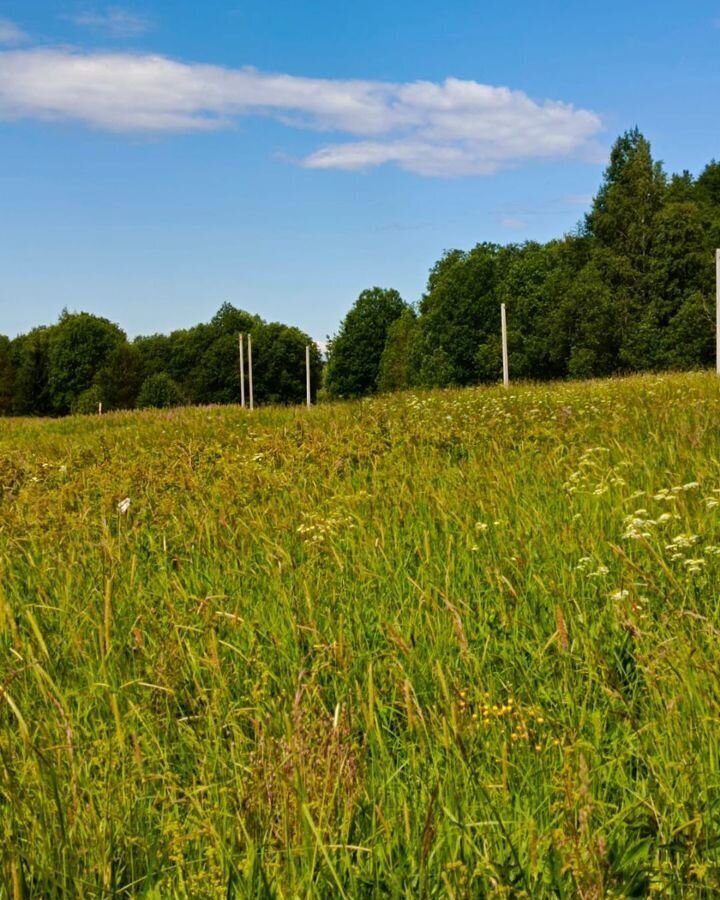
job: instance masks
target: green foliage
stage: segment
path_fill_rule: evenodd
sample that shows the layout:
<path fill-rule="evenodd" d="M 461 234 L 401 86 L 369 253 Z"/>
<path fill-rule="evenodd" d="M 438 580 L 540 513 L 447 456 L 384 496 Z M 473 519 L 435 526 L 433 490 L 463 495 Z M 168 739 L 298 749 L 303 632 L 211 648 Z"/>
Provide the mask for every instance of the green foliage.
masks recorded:
<path fill-rule="evenodd" d="M 101 393 L 106 410 L 123 409 L 130 409 L 134 407 L 144 379 L 145 374 L 142 355 L 137 345 L 125 342 L 118 345 L 109 353 L 103 366 L 97 373 L 95 381 Z"/>
<path fill-rule="evenodd" d="M 255 390 L 255 398 L 258 403 L 299 404 L 306 401 L 306 347 L 310 345 L 311 396 L 314 401 L 322 376 L 322 364 L 319 350 L 310 337 L 297 328 L 270 322 L 257 327 L 252 331 L 253 353 L 253 370 Z"/>
<path fill-rule="evenodd" d="M 389 328 L 395 320 L 400 317 L 407 306 L 397 291 L 375 287 L 362 292 L 343 321 L 337 334 L 331 342 L 326 383 L 329 394 L 333 397 L 350 398 L 372 393 L 376 390 L 381 360 Z"/>
<path fill-rule="evenodd" d="M 9 416 L 13 411 L 13 393 L 15 373 L 11 350 L 11 341 L 6 337 L 0 334 L 0 416 Z"/>
<path fill-rule="evenodd" d="M 453 362 L 450 356 L 441 346 L 423 354 L 420 372 L 420 385 L 427 388 L 444 387 L 450 386 L 453 382 L 454 374 Z"/>
<path fill-rule="evenodd" d="M 95 384 L 81 393 L 78 397 L 74 399 L 71 408 L 72 415 L 84 415 L 97 414 L 99 411 L 99 406 L 103 401 L 103 393 L 101 387 Z"/>
<path fill-rule="evenodd" d="M 455 251 L 448 252 L 440 259 L 430 273 L 427 290 L 420 304 L 420 326 L 424 359 L 423 383 L 431 386 L 464 385 L 478 381 L 477 354 L 479 347 L 486 343 L 491 335 L 499 332 L 499 288 L 502 272 L 516 252 L 516 248 L 503 248 L 495 244 L 483 243 L 466 253 Z"/>
<path fill-rule="evenodd" d="M 238 335 L 233 333 L 219 335 L 201 355 L 198 362 L 185 377 L 185 391 L 194 403 L 207 404 L 236 403 L 240 401 L 239 357 Z"/>
<path fill-rule="evenodd" d="M 218 336 L 225 335 L 231 335 L 236 336 L 241 333 L 246 334 L 262 323 L 262 319 L 258 316 L 240 310 L 228 303 L 224 303 L 210 322 L 210 326 Z"/>
<path fill-rule="evenodd" d="M 145 377 L 163 372 L 170 374 L 174 369 L 173 348 L 173 342 L 171 336 L 162 334 L 136 337 L 132 344 L 140 355 L 142 363 L 142 370 Z"/>
<path fill-rule="evenodd" d="M 52 411 L 48 378 L 49 366 L 49 328 L 37 328 L 32 331 L 13 340 L 11 350 L 15 373 L 13 389 L 13 412 L 20 415 L 47 415 Z"/>
<path fill-rule="evenodd" d="M 505 246 L 484 242 L 467 251 L 448 250 L 433 267 L 416 313 L 394 290 L 374 288 L 362 292 L 331 341 L 328 365 L 324 367 L 311 339 L 297 329 L 263 320 L 225 302 L 208 324 L 128 341 L 116 325 L 89 314 L 63 315 L 57 324 L 0 344 L 0 413 L 42 415 L 67 412 L 84 391 L 97 384 L 109 408 L 132 408 L 144 379 L 163 373 L 173 380 L 187 402 L 202 404 L 234 403 L 240 398 L 237 334 L 252 333 L 255 350 L 255 398 L 258 403 L 303 403 L 305 396 L 305 345 L 312 345 L 312 388 L 314 398 L 348 398 L 418 386 L 432 388 L 495 382 L 501 375 L 499 305 L 507 305 L 510 378 L 533 380 L 600 377 L 637 371 L 686 370 L 711 365 L 714 356 L 715 248 L 720 245 L 720 164 L 712 160 L 696 179 L 687 171 L 668 177 L 637 127 L 618 137 L 591 209 L 576 231 L 546 244 L 530 242 Z"/>
<path fill-rule="evenodd" d="M 477 378 L 481 383 L 487 383 L 496 382 L 502 375 L 502 344 L 500 335 L 490 335 L 484 343 L 482 343 L 476 352 L 474 361 Z"/>
<path fill-rule="evenodd" d="M 118 326 L 103 318 L 86 313 L 71 314 L 65 311 L 55 326 L 49 329 L 48 346 L 48 372 L 47 376 L 50 401 L 54 411 L 61 414 L 67 413 L 78 396 L 91 386 L 100 369 L 107 363 L 111 353 L 127 340 L 125 335 Z"/>
<path fill-rule="evenodd" d="M 401 314 L 388 328 L 386 340 L 380 362 L 377 383 L 377 389 L 381 392 L 385 392 L 409 388 L 419 383 L 419 373 L 421 364 L 418 321 L 415 311 L 410 307 L 406 307 Z"/>
<path fill-rule="evenodd" d="M 238 403 L 240 399 L 238 334 L 252 334 L 255 347 L 255 398 L 258 403 L 299 403 L 305 400 L 305 346 L 311 345 L 311 394 L 315 398 L 324 373 L 320 354 L 311 338 L 296 328 L 276 323 L 267 324 L 260 318 L 224 303 L 210 322 L 164 335 L 139 336 L 130 344 L 116 325 L 85 313 L 70 315 L 64 312 L 56 326 L 36 330 L 9 343 L 0 341 L 0 414 L 33 415 L 64 413 L 86 403 L 86 392 L 97 386 L 97 391 L 87 396 L 102 397 L 105 410 L 134 408 L 145 382 L 150 383 L 141 400 L 145 404 L 190 402 L 200 404 Z M 148 396 L 147 390 L 161 390 L 168 390 L 168 396 Z M 167 377 L 174 383 L 174 388 L 168 389 Z M 162 374 L 163 379 L 149 380 Z"/>
<path fill-rule="evenodd" d="M 709 365 L 713 357 L 714 247 L 720 244 L 720 165 L 712 162 L 695 181 L 688 171 L 668 179 L 660 163 L 653 159 L 650 144 L 636 128 L 622 135 L 614 145 L 604 179 L 590 211 L 578 232 L 544 245 L 531 242 L 503 247 L 485 242 L 468 251 L 448 250 L 431 270 L 418 321 L 419 382 L 430 387 L 497 381 L 501 372 L 499 307 L 507 304 L 510 372 L 515 379 L 596 377 L 637 370 L 686 369 Z"/>
<path fill-rule="evenodd" d="M 720 164 L 713 159 L 705 168 L 698 178 L 696 194 L 700 202 L 716 208 L 720 207 Z"/>
<path fill-rule="evenodd" d="M 181 405 L 184 401 L 182 391 L 175 381 L 164 372 L 149 376 L 143 383 L 137 401 L 137 405 L 139 409 L 156 408 L 162 409 Z"/>
<path fill-rule="evenodd" d="M 0 436 L 0 897 L 497 898 L 711 897 L 720 895 L 720 793 L 716 788 L 720 754 L 719 615 L 720 381 L 709 373 L 547 385 L 397 393 L 313 409 L 220 407 L 58 420 L 3 419 Z"/>

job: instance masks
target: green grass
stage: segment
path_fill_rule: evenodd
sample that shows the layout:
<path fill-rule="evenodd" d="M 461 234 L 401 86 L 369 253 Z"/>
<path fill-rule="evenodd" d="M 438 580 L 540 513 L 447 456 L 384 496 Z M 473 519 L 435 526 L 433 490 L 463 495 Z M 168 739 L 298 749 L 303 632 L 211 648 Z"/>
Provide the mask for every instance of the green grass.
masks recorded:
<path fill-rule="evenodd" d="M 708 373 L 554 386 L 410 394 L 311 410 L 210 408 L 47 421 L 4 420 L 0 434 L 0 897 L 497 897 L 716 896 L 720 886 L 720 381 Z"/>

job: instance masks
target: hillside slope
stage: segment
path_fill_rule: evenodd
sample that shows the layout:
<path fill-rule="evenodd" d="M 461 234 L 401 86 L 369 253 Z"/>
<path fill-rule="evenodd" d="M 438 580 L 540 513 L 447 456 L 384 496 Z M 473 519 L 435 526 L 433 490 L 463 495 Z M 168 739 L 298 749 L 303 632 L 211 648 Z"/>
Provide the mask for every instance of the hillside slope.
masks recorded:
<path fill-rule="evenodd" d="M 720 890 L 720 619 L 720 380 L 706 373 L 539 387 L 408 394 L 310 410 L 211 408 L 50 420 L 3 420 L 0 431 L 0 878 L 0 897 L 131 894 L 154 896 L 479 896 L 483 893 L 599 897 L 611 891 L 665 889 L 673 893 Z"/>

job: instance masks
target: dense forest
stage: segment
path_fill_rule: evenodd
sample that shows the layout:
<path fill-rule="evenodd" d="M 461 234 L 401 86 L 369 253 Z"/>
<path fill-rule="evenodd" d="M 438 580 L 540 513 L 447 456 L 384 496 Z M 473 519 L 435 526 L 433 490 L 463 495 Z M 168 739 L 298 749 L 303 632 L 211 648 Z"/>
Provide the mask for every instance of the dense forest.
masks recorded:
<path fill-rule="evenodd" d="M 492 382 L 501 376 L 499 307 L 507 304 L 510 371 L 514 379 L 581 378 L 639 371 L 704 367 L 713 362 L 715 334 L 714 249 L 720 245 L 720 163 L 711 161 L 696 179 L 689 172 L 668 176 L 637 128 L 616 140 L 601 186 L 587 215 L 574 232 L 548 243 L 499 244 L 481 243 L 469 251 L 448 250 L 430 271 L 426 292 L 417 305 L 407 304 L 396 290 L 374 288 L 362 292 L 331 342 L 323 389 L 329 397 L 352 397 L 415 386 L 436 387 Z M 129 339 L 117 325 L 87 313 L 63 313 L 57 323 L 11 339 L 0 336 L 0 415 L 56 415 L 105 409 L 237 402 L 240 396 L 237 333 L 250 332 L 253 337 L 255 398 L 258 403 L 298 403 L 305 397 L 305 346 L 312 345 L 313 391 L 320 385 L 323 365 L 315 344 L 297 328 L 269 322 L 225 304 L 209 323 L 163 335 Z"/>
<path fill-rule="evenodd" d="M 106 319 L 88 314 L 63 312 L 55 325 L 37 328 L 12 340 L 0 336 L 0 414 L 31 415 L 58 415 L 96 412 L 101 401 L 105 410 L 151 407 L 168 407 L 184 403 L 211 404 L 239 402 L 240 392 L 238 333 L 249 333 L 252 337 L 255 398 L 258 403 L 298 403 L 305 399 L 305 347 L 311 345 L 312 384 L 317 387 L 321 380 L 322 364 L 320 353 L 311 338 L 296 328 L 277 323 L 269 323 L 225 303 L 209 323 L 163 335 L 136 338 L 131 343 L 119 327 Z"/>
<path fill-rule="evenodd" d="M 507 305 L 510 372 L 513 378 L 534 380 L 602 376 L 647 370 L 684 369 L 708 366 L 714 358 L 715 324 L 714 250 L 720 246 L 720 163 L 712 161 L 696 179 L 688 171 L 669 177 L 652 157 L 649 142 L 635 128 L 616 141 L 600 188 L 585 219 L 572 234 L 545 244 L 532 242 L 504 246 L 483 242 L 469 251 L 449 250 L 432 268 L 425 293 L 417 306 L 406 305 L 395 291 L 376 289 L 362 293 L 332 342 L 326 385 L 330 395 L 347 397 L 414 386 L 450 386 L 496 381 L 501 376 L 500 303 Z"/>

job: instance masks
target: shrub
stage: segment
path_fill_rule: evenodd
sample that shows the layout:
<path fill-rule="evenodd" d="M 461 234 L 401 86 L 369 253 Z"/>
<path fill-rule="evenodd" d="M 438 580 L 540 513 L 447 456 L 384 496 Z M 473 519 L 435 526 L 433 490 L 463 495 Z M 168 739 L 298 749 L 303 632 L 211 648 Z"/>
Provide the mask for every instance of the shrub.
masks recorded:
<path fill-rule="evenodd" d="M 149 408 L 168 408 L 182 405 L 184 400 L 180 387 L 170 376 L 164 373 L 159 373 L 150 376 L 145 380 L 141 388 L 137 403 L 138 408 L 142 409 Z"/>
<path fill-rule="evenodd" d="M 71 413 L 74 415 L 87 415 L 97 413 L 99 405 L 103 400 L 103 396 L 102 391 L 99 385 L 93 385 L 79 394 L 71 404 Z"/>

